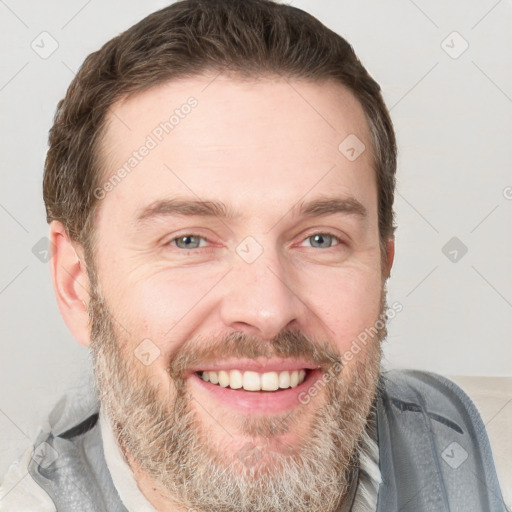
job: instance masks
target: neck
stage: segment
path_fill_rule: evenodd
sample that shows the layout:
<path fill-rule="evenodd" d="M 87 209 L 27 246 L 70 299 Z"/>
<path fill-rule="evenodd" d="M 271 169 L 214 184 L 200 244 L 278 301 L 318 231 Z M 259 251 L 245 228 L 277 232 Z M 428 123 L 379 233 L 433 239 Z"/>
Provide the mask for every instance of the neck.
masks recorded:
<path fill-rule="evenodd" d="M 157 511 L 180 512 L 191 512 L 190 508 L 179 504 L 169 496 L 167 492 L 156 482 L 145 473 L 140 468 L 136 462 L 130 454 L 126 454 L 127 461 L 134 475 L 135 480 L 140 490 L 145 497 L 156 510 Z"/>

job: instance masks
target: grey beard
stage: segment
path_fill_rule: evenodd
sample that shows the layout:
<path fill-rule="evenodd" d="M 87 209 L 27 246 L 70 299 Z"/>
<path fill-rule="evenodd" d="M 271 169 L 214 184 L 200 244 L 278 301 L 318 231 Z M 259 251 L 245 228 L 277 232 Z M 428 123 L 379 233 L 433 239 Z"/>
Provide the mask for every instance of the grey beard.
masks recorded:
<path fill-rule="evenodd" d="M 91 295 L 92 342 L 91 349 L 98 393 L 122 451 L 134 459 L 138 468 L 154 480 L 160 491 L 170 502 L 185 509 L 207 512 L 334 512 L 340 509 L 350 489 L 350 476 L 358 466 L 359 448 L 376 391 L 380 368 L 381 353 L 380 344 L 386 330 L 352 361 L 352 382 L 346 381 L 344 372 L 327 383 L 325 404 L 316 411 L 308 435 L 288 453 L 263 450 L 258 461 L 216 451 L 198 422 L 183 382 L 175 380 L 170 396 L 175 395 L 174 400 L 163 400 L 161 394 L 146 380 L 133 360 L 122 355 L 111 318 L 106 305 L 93 291 Z M 300 406 L 284 423 L 271 425 L 276 419 L 259 419 L 259 428 L 287 430 L 300 423 Z"/>

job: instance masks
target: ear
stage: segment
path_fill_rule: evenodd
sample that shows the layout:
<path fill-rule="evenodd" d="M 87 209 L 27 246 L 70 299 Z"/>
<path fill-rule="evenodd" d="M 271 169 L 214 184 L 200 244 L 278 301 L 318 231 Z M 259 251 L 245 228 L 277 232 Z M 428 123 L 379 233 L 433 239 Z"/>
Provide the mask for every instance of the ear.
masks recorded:
<path fill-rule="evenodd" d="M 390 275 L 391 269 L 393 264 L 395 252 L 395 245 L 394 236 L 393 238 L 389 238 L 386 245 L 387 249 L 386 275 L 386 280 Z"/>
<path fill-rule="evenodd" d="M 52 254 L 50 260 L 50 270 L 57 301 L 62 317 L 76 340 L 83 346 L 89 346 L 90 339 L 88 307 L 89 301 L 89 281 L 81 246 L 70 239 L 63 224 L 58 221 L 52 221 L 50 225 L 50 237 Z"/>

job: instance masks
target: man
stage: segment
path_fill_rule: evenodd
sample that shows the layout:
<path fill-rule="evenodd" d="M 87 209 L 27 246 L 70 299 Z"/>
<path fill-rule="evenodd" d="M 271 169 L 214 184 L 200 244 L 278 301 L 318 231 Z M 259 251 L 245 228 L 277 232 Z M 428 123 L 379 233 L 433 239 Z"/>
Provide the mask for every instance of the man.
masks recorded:
<path fill-rule="evenodd" d="M 2 510 L 216 511 L 505 511 L 485 430 L 475 407 L 457 386 L 440 376 L 423 372 L 381 372 L 381 345 L 386 335 L 386 319 L 400 310 L 400 304 L 387 305 L 385 287 L 394 258 L 393 198 L 395 182 L 396 152 L 393 128 L 377 84 L 361 65 L 349 44 L 303 11 L 264 0 L 186 0 L 152 14 L 88 57 L 59 106 L 51 133 L 44 180 L 44 195 L 53 247 L 51 271 L 59 308 L 74 337 L 91 351 L 96 387 L 58 403 L 33 447 L 6 477 L 10 482 L 24 470 L 28 477 L 2 498 Z M 463 450 L 467 458 L 455 468 L 440 456 L 450 444 Z"/>

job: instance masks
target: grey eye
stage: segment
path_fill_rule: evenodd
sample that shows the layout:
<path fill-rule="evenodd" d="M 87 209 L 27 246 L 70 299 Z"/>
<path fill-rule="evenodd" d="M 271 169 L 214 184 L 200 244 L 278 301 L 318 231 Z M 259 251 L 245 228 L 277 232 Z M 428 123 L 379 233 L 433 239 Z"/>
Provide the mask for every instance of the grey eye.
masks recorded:
<path fill-rule="evenodd" d="M 327 248 L 331 247 L 336 239 L 337 238 L 333 236 L 328 234 L 316 234 L 307 238 L 311 241 L 311 247 L 323 248 Z"/>
<path fill-rule="evenodd" d="M 197 236 L 193 235 L 186 235 L 174 239 L 173 241 L 178 248 L 185 249 L 192 249 L 199 248 L 202 237 Z"/>

